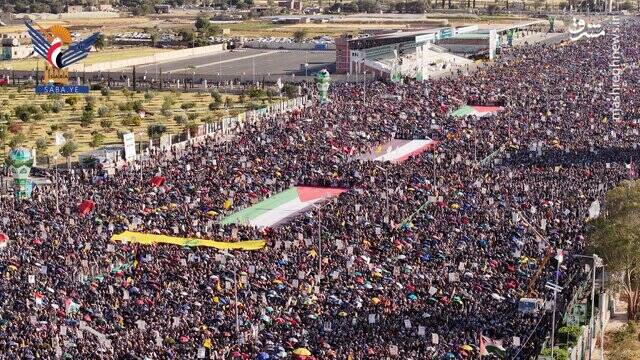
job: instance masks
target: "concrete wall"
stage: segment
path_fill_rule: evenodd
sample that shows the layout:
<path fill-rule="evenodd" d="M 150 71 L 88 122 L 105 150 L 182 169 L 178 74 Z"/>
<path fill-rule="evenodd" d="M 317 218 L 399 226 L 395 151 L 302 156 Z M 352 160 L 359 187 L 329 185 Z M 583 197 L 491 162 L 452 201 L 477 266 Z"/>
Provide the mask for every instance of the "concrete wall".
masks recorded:
<path fill-rule="evenodd" d="M 49 13 L 45 13 L 29 14 L 30 16 L 34 16 L 40 20 L 58 20 L 65 19 L 88 18 L 96 19 L 105 18 L 115 18 L 120 16 L 118 12 L 102 11 L 96 11 L 94 12 L 87 12 L 67 13 L 55 14 Z"/>
<path fill-rule="evenodd" d="M 278 42 L 256 41 L 249 41 L 244 43 L 244 47 L 250 48 L 267 49 L 274 49 L 297 50 L 314 50 L 316 45 L 317 44 L 311 43 L 294 43 Z M 327 43 L 325 49 L 319 49 L 322 50 L 336 50 L 336 45 L 332 43 Z"/>
<path fill-rule="evenodd" d="M 116 60 L 87 66 L 81 64 L 77 64 L 70 67 L 69 71 L 85 71 L 89 72 L 112 71 L 133 66 L 154 63 L 164 61 L 207 55 L 221 51 L 225 49 L 225 44 L 217 44 L 208 46 L 193 48 L 178 50 L 156 54 L 148 56 L 120 60 Z"/>

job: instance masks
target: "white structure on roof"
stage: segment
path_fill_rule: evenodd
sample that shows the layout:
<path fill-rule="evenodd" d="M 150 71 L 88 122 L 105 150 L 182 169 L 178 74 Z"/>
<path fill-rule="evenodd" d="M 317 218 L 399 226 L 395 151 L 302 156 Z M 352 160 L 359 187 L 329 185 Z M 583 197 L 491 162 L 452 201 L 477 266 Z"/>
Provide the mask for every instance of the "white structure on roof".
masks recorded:
<path fill-rule="evenodd" d="M 455 55 L 433 44 L 424 44 L 416 49 L 416 52 L 407 54 L 399 58 L 385 58 L 377 60 L 372 60 L 364 59 L 362 63 L 364 67 L 374 70 L 378 73 L 389 74 L 395 71 L 399 72 L 402 76 L 416 78 L 421 73 L 423 78 L 426 78 L 433 74 L 464 66 L 473 63 L 473 61 L 463 57 Z"/>

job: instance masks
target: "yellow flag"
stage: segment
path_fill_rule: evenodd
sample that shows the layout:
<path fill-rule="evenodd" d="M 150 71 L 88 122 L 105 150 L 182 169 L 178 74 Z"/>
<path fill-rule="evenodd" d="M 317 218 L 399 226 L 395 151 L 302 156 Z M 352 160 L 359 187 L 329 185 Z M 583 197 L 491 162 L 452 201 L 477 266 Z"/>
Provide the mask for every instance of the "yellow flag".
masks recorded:
<path fill-rule="evenodd" d="M 209 348 L 209 350 L 212 346 L 212 341 L 208 338 L 204 340 L 203 345 L 205 348 Z"/>
<path fill-rule="evenodd" d="M 226 200 L 223 205 L 224 209 L 228 209 L 230 208 L 232 204 L 232 200 L 230 198 Z"/>

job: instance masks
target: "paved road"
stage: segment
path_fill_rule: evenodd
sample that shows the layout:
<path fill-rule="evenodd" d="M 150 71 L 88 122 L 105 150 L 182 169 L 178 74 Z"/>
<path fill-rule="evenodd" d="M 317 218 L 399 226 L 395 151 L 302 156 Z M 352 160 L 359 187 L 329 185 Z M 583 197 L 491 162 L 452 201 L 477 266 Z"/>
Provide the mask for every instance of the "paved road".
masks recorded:
<path fill-rule="evenodd" d="M 156 73 L 161 68 L 164 74 L 170 73 L 179 74 L 193 72 L 193 66 L 197 74 L 215 75 L 219 74 L 226 75 L 250 75 L 254 73 L 258 76 L 269 75 L 304 75 L 304 62 L 309 64 L 308 72 L 312 73 L 327 67 L 331 72 L 335 65 L 335 51 L 274 50 L 250 49 L 241 49 L 232 51 L 225 51 L 205 56 L 164 62 L 137 67 L 138 73 L 146 71 L 151 74 Z"/>

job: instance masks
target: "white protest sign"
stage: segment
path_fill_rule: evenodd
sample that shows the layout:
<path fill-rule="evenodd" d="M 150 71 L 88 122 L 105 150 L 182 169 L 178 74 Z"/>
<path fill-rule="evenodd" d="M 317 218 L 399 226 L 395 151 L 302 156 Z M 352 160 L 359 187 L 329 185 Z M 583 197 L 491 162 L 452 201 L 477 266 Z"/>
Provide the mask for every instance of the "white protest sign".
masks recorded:
<path fill-rule="evenodd" d="M 389 348 L 390 355 L 397 356 L 398 354 L 398 347 L 394 345 L 390 345 Z"/>

